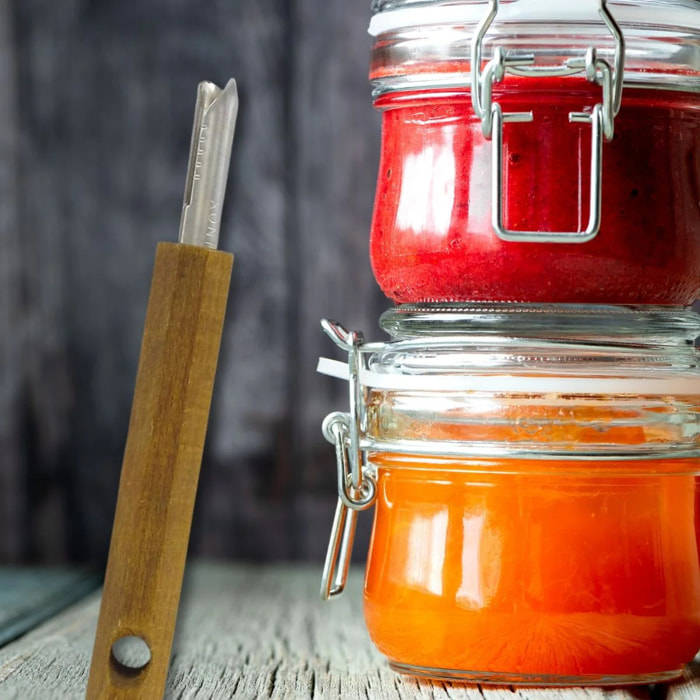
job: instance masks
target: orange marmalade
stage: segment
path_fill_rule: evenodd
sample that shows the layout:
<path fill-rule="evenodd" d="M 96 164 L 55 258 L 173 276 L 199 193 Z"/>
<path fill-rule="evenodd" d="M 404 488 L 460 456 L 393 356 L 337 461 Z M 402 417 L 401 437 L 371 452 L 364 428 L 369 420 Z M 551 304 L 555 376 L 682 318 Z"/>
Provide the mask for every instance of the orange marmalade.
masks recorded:
<path fill-rule="evenodd" d="M 538 460 L 466 460 L 441 466 L 433 460 L 385 454 L 372 457 L 378 471 L 376 514 L 365 582 L 365 616 L 373 642 L 399 670 L 445 678 L 478 676 L 480 680 L 565 684 L 569 682 L 616 683 L 675 676 L 700 648 L 700 460 L 548 462 L 546 472 Z"/>

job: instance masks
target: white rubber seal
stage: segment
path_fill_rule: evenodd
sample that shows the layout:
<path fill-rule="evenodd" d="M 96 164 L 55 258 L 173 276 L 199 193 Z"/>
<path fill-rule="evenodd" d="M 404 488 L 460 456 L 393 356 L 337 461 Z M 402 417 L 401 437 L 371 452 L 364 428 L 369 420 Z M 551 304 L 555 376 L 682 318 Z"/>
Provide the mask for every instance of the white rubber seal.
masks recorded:
<path fill-rule="evenodd" d="M 379 373 L 361 367 L 359 377 L 361 385 L 365 387 L 388 390 L 423 391 L 472 391 L 504 393 L 607 395 L 700 396 L 700 378 L 681 377 L 670 379 L 603 377 L 551 377 L 543 375 L 528 376 L 500 374 L 422 375 Z M 318 373 L 348 381 L 349 372 L 347 363 L 320 357 L 317 368 Z"/>

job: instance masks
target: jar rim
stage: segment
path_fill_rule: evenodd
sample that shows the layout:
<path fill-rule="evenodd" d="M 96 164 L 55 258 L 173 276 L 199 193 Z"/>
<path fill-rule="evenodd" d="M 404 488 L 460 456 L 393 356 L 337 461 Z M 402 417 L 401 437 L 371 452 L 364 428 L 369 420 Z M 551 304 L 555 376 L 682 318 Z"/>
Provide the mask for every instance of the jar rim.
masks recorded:
<path fill-rule="evenodd" d="M 444 302 L 403 304 L 390 308 L 380 316 L 379 326 L 395 340 L 428 336 L 442 338 L 455 335 L 505 335 L 564 342 L 584 338 L 590 343 L 597 339 L 606 344 L 664 346 L 691 345 L 700 334 L 700 315 L 689 308 L 669 306 L 641 305 L 547 304 L 512 302 Z"/>

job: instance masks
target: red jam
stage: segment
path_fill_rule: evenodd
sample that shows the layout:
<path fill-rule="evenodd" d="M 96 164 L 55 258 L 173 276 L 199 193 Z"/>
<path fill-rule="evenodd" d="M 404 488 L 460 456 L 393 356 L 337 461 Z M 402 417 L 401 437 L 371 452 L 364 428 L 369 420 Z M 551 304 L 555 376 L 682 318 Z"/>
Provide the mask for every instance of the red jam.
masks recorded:
<path fill-rule="evenodd" d="M 375 645 L 400 669 L 444 678 L 435 669 L 496 681 L 628 683 L 655 674 L 678 675 L 683 665 L 694 657 L 700 645 L 700 483 L 697 459 L 645 461 L 544 462 L 536 460 L 467 460 L 442 467 L 434 460 L 375 454 L 379 484 L 375 521 L 365 583 L 365 619 Z"/>
<path fill-rule="evenodd" d="M 685 305 L 694 302 L 700 290 L 700 99 L 691 93 L 625 88 L 612 142 L 603 145 L 602 225 L 598 237 L 587 243 L 548 244 L 503 242 L 491 227 L 491 142 L 484 139 L 467 90 L 393 94 L 380 97 L 375 104 L 383 111 L 383 140 L 370 246 L 374 274 L 383 291 L 396 303 L 450 301 L 523 301 L 534 302 Z M 586 229 L 589 213 L 591 127 L 568 122 L 568 114 L 600 102 L 601 89 L 579 78 L 509 78 L 493 92 L 504 111 L 533 111 L 533 123 L 505 124 L 504 149 L 505 186 L 504 195 L 505 226 L 514 230 L 580 231 Z"/>

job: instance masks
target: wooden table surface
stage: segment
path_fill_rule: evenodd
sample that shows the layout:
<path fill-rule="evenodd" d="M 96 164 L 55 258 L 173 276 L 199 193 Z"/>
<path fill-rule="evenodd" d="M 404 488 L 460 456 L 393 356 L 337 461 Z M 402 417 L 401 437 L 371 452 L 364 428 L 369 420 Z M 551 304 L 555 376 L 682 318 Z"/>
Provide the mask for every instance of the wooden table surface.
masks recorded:
<path fill-rule="evenodd" d="M 371 700 L 410 698 L 498 700 L 700 700 L 700 657 L 688 668 L 685 679 L 671 684 L 629 689 L 521 689 L 480 686 L 469 687 L 413 680 L 393 673 L 372 646 L 364 627 L 361 606 L 361 572 L 353 570 L 346 594 L 337 601 L 322 603 L 318 597 L 320 567 L 260 567 L 241 565 L 197 563 L 189 566 L 168 682 L 166 698 L 214 700 L 230 698 L 364 698 Z M 99 594 L 94 592 L 0 649 L 0 700 L 60 700 L 84 697 L 99 604 Z M 0 571 L 0 592 L 6 588 Z M 65 581 L 53 588 L 65 590 Z M 55 602 L 58 595 L 44 597 Z"/>

